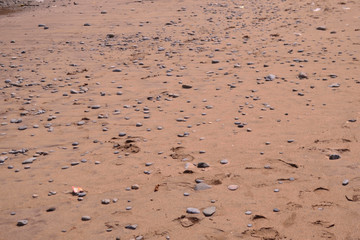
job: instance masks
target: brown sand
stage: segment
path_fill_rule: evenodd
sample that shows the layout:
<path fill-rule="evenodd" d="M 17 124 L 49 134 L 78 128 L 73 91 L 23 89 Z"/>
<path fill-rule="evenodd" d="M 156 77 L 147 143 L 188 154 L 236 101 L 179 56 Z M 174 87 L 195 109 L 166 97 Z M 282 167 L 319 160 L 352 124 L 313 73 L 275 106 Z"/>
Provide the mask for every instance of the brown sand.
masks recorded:
<path fill-rule="evenodd" d="M 80 0 L 75 2 L 59 1 L 9 14 L 0 17 L 0 85 L 1 89 L 0 164 L 0 239 L 302 239 L 360 239 L 360 126 L 360 73 L 359 69 L 360 35 L 360 1 L 306 0 L 193 1 L 189 0 L 91 1 Z M 210 217 L 185 213 L 188 206 L 202 210 L 212 205 L 217 211 Z M 72 186 L 82 187 L 87 193 L 81 202 L 72 193 Z M 195 179 L 201 179 L 212 188 L 206 190 L 194 191 Z M 196 168 L 198 162 L 206 162 L 210 168 Z M 37 159 L 31 164 L 21 164 L 33 156 Z M 236 191 L 228 191 L 228 185 L 239 185 Z M 25 226 L 17 226 L 18 220 L 28 220 Z M 271 82 L 264 79 L 270 74 L 277 76 Z M 341 159 L 329 160 L 331 154 L 340 155 Z M 124 227 L 134 224 L 138 225 L 135 231 Z M 91 221 L 81 221 L 82 216 L 91 216 Z M 306 73 L 308 78 L 299 79 L 300 72 Z M 101 204 L 102 199 L 110 199 L 111 204 Z M 221 159 L 227 159 L 229 164 L 220 164 Z M 131 188 L 135 183 L 140 187 L 136 190 Z M 350 182 L 343 187 L 344 179 Z"/>

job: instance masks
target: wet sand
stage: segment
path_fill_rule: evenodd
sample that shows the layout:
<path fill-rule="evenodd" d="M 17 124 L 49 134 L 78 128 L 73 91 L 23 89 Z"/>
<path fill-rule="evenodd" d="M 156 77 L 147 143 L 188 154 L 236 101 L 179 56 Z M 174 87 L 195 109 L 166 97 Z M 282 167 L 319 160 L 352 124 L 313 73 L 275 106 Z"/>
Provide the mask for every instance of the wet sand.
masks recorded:
<path fill-rule="evenodd" d="M 359 47 L 360 41 L 360 3 L 356 1 L 294 1 L 179 1 L 62 1 L 52 2 L 0 17 L 0 118 L 0 193 L 0 239 L 290 239 L 360 239 L 360 160 L 360 107 Z M 74 193 L 72 186 L 85 190 L 79 195 Z"/>

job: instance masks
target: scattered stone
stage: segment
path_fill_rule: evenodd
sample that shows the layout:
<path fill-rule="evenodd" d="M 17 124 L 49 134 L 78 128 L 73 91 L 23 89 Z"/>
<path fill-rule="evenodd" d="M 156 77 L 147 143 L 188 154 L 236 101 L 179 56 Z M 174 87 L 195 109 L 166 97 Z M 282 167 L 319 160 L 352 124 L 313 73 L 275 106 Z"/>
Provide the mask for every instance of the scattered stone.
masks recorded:
<path fill-rule="evenodd" d="M 229 185 L 228 188 L 229 190 L 233 191 L 237 190 L 239 186 L 237 185 Z"/>
<path fill-rule="evenodd" d="M 22 164 L 31 164 L 37 159 L 33 157 L 28 159 L 27 159 L 22 162 Z"/>
<path fill-rule="evenodd" d="M 89 216 L 82 216 L 81 220 L 83 221 L 87 221 L 91 220 L 91 217 Z"/>
<path fill-rule="evenodd" d="M 336 160 L 341 158 L 341 156 L 337 154 L 332 154 L 329 156 L 329 160 Z"/>
<path fill-rule="evenodd" d="M 216 207 L 215 206 L 211 206 L 211 207 L 206 208 L 203 210 L 203 214 L 207 217 L 209 217 L 213 215 L 216 211 Z"/>
<path fill-rule="evenodd" d="M 28 220 L 20 220 L 17 222 L 17 226 L 24 226 L 28 224 Z"/>
<path fill-rule="evenodd" d="M 221 162 L 219 163 L 224 164 L 228 164 L 228 160 L 227 159 L 223 159 L 219 161 Z"/>
<path fill-rule="evenodd" d="M 201 162 L 197 164 L 197 167 L 200 168 L 206 168 L 210 167 L 207 163 L 203 162 Z"/>
<path fill-rule="evenodd" d="M 136 190 L 140 189 L 139 188 L 139 185 L 137 184 L 135 184 L 131 186 L 131 189 Z"/>
<path fill-rule="evenodd" d="M 319 26 L 315 29 L 318 30 L 323 31 L 327 30 L 326 26 Z"/>
<path fill-rule="evenodd" d="M 348 179 L 344 179 L 346 180 L 343 180 L 342 185 L 345 186 L 349 184 L 349 180 Z"/>
<path fill-rule="evenodd" d="M 272 74 L 270 74 L 265 77 L 265 81 L 271 81 L 275 80 L 276 76 Z"/>
<path fill-rule="evenodd" d="M 100 202 L 105 205 L 106 205 L 110 203 L 111 202 L 110 199 L 104 199 Z"/>
<path fill-rule="evenodd" d="M 188 207 L 190 208 L 187 208 L 186 212 L 190 214 L 199 214 L 200 212 L 200 210 L 196 208 Z"/>
<path fill-rule="evenodd" d="M 46 212 L 52 212 L 56 210 L 56 208 L 55 207 L 51 207 L 47 209 Z"/>
<path fill-rule="evenodd" d="M 125 228 L 128 229 L 132 230 L 136 230 L 138 226 L 137 224 L 134 224 L 130 225 L 126 225 Z"/>
<path fill-rule="evenodd" d="M 298 75 L 298 78 L 301 79 L 308 79 L 308 75 L 306 73 L 302 72 L 301 71 Z"/>

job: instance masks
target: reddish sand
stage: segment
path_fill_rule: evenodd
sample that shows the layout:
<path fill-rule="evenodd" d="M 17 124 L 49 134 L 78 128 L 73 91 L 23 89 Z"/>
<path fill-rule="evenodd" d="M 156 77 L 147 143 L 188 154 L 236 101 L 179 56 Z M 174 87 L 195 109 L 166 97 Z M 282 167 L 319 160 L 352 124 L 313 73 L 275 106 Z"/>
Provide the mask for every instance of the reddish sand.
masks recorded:
<path fill-rule="evenodd" d="M 189 0 L 80 1 L 57 1 L 0 16 L 0 124 L 0 182 L 0 239 L 241 239 L 326 239 L 351 240 L 360 239 L 360 90 L 360 1 L 314 0 L 193 1 Z M 84 188 L 86 194 L 81 202 L 72 192 L 72 186 Z M 195 191 L 196 180 L 203 180 L 211 189 Z M 201 212 L 209 206 L 216 206 L 216 212 L 209 218 Z M 188 207 L 200 209 L 199 215 L 186 213 Z M 199 162 L 206 162 L 210 167 L 197 168 Z M 18 220 L 27 220 L 26 226 L 17 226 Z M 21 164 L 32 157 L 37 159 L 30 164 Z M 238 185 L 238 190 L 230 191 L 228 185 Z M 330 160 L 330 155 L 339 155 L 340 159 Z M 110 204 L 101 204 L 102 199 L 110 199 Z M 92 220 L 82 221 L 82 216 L 90 216 Z M 136 230 L 125 228 L 136 223 Z M 269 74 L 276 75 L 274 79 L 265 79 Z M 228 164 L 220 164 L 221 159 L 228 159 Z M 139 189 L 130 189 L 137 184 Z"/>

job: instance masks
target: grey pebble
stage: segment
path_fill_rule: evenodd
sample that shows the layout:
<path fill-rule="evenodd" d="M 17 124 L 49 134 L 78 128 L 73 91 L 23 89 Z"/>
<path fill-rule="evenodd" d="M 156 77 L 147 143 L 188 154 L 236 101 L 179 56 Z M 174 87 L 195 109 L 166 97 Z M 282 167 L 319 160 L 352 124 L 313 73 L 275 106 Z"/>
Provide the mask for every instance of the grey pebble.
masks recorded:
<path fill-rule="evenodd" d="M 28 220 L 20 220 L 17 222 L 17 226 L 24 226 L 28 224 Z"/>
<path fill-rule="evenodd" d="M 32 163 L 37 159 L 33 157 L 28 159 L 27 159 L 22 162 L 22 164 L 31 164 Z"/>
<path fill-rule="evenodd" d="M 125 228 L 128 229 L 132 230 L 136 230 L 138 226 L 137 224 L 134 224 L 130 225 L 126 225 Z"/>
<path fill-rule="evenodd" d="M 82 216 L 81 220 L 83 221 L 87 221 L 91 220 L 91 217 L 89 216 Z"/>
<path fill-rule="evenodd" d="M 196 208 L 188 207 L 190 208 L 187 208 L 186 212 L 190 214 L 199 214 L 200 212 L 200 210 Z"/>
<path fill-rule="evenodd" d="M 342 185 L 345 186 L 349 184 L 349 180 L 348 179 L 344 179 L 346 180 L 343 180 Z"/>
<path fill-rule="evenodd" d="M 228 164 L 228 160 L 227 159 L 223 159 L 219 161 L 221 162 L 219 163 L 224 164 Z"/>
<path fill-rule="evenodd" d="M 105 205 L 106 205 L 110 203 L 111 202 L 110 199 L 104 199 L 100 202 Z"/>
<path fill-rule="evenodd" d="M 213 215 L 216 211 L 216 207 L 215 206 L 211 206 L 211 207 L 206 208 L 203 210 L 203 214 L 207 217 L 209 217 Z"/>

